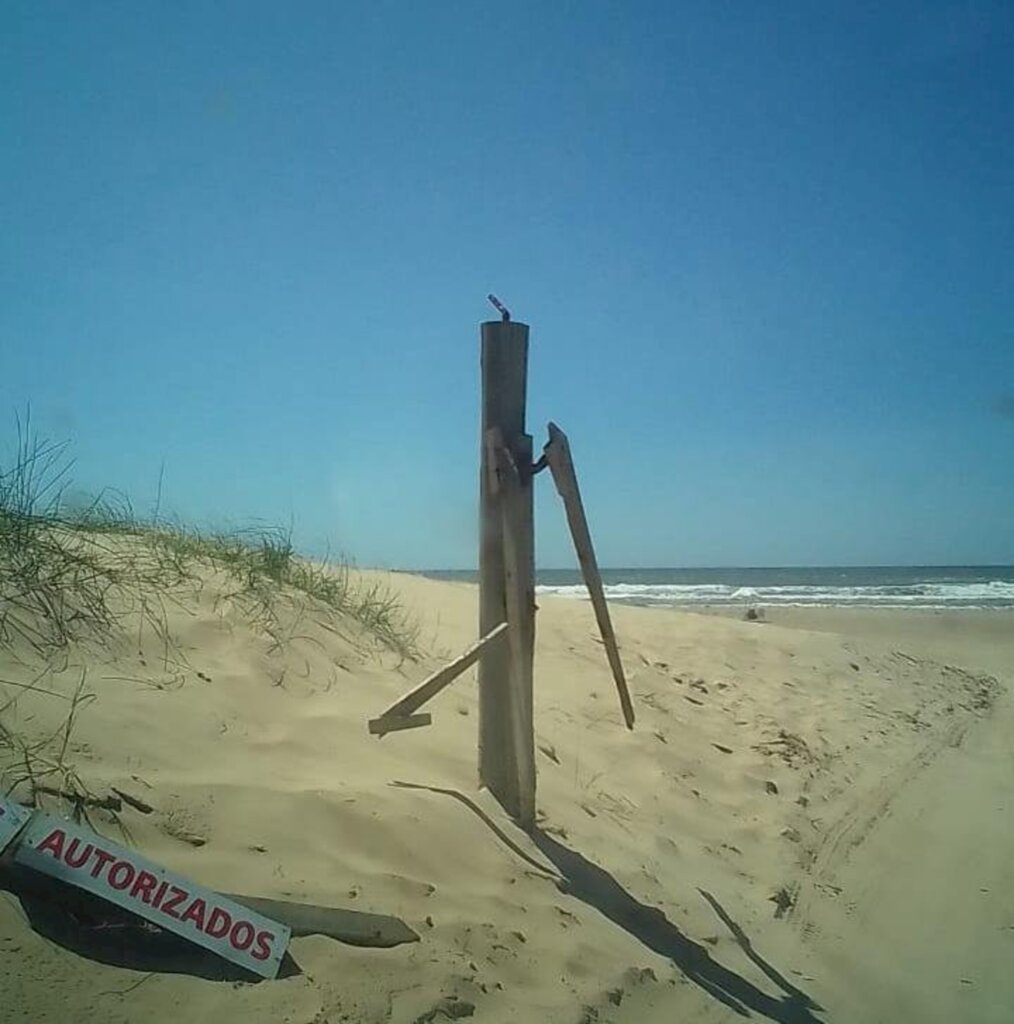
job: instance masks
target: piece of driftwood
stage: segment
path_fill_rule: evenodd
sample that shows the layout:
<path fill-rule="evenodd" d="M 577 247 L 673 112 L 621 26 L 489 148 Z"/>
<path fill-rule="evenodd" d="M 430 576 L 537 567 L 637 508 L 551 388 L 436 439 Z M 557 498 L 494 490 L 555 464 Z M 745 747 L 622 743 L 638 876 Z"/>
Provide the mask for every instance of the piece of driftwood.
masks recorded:
<path fill-rule="evenodd" d="M 122 811 L 122 800 L 116 794 L 101 796 L 79 792 L 72 790 L 66 790 L 43 784 L 35 783 L 32 788 L 35 794 L 41 794 L 61 798 L 75 805 L 117 812 Z"/>
<path fill-rule="evenodd" d="M 507 630 L 507 623 L 502 622 L 472 645 L 456 659 L 428 677 L 383 712 L 376 721 L 383 719 L 402 718 L 411 715 L 450 684 L 477 661 L 488 646 L 500 639 Z"/>
<path fill-rule="evenodd" d="M 605 598 L 601 579 L 567 438 L 563 431 L 553 423 L 548 424 L 549 439 L 544 452 L 557 489 L 563 501 L 570 530 L 585 584 L 588 590 L 618 693 L 625 722 L 629 729 L 633 729 L 635 716 Z"/>
<path fill-rule="evenodd" d="M 142 800 L 116 787 L 110 787 L 112 792 L 122 799 L 122 801 L 143 814 L 149 814 L 153 812 L 154 808 Z"/>
<path fill-rule="evenodd" d="M 234 901 L 290 927 L 293 936 L 322 935 L 356 946 L 383 948 L 419 941 L 419 935 L 399 918 L 356 911 L 235 894 L 224 894 Z"/>

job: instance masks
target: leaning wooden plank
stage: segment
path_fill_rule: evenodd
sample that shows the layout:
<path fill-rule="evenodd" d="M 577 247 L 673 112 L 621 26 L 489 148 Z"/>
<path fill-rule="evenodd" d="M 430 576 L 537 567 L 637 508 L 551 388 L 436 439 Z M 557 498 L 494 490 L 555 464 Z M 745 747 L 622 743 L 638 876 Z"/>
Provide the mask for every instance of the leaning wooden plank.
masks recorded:
<path fill-rule="evenodd" d="M 368 729 L 370 733 L 381 737 L 390 732 L 406 730 L 428 726 L 432 723 L 432 716 L 427 712 L 407 716 L 386 714 L 368 721 Z"/>
<path fill-rule="evenodd" d="M 628 728 L 632 730 L 634 723 L 634 712 L 626 682 L 621 661 L 604 594 L 600 575 L 567 438 L 563 431 L 551 422 L 548 426 L 550 440 L 543 450 L 557 489 L 563 501 L 568 522 L 585 583 L 588 590 L 605 647 L 609 664 L 616 684 L 625 721 Z"/>
<path fill-rule="evenodd" d="M 381 718 L 409 716 L 452 682 L 477 661 L 485 649 L 507 631 L 507 623 L 502 622 L 472 645 L 466 651 L 443 668 L 432 674 L 383 712 Z"/>
<path fill-rule="evenodd" d="M 530 830 L 535 826 L 535 791 L 536 785 L 534 751 L 533 700 L 534 614 L 534 580 L 532 515 L 530 485 L 523 482 L 511 450 L 494 438 L 502 497 L 501 508 L 503 521 L 505 596 L 507 619 L 509 625 L 511 702 L 510 711 L 518 790 L 516 814 L 518 823 L 523 829 Z M 531 464 L 531 438 L 524 434 L 517 441 L 526 465 Z"/>

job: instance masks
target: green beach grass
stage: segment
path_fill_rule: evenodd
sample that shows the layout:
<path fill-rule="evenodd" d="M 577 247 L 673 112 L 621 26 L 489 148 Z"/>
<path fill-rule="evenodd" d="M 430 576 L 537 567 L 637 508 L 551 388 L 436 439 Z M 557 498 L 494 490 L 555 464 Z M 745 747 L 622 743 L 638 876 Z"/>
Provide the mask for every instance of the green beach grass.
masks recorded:
<path fill-rule="evenodd" d="M 126 608 L 136 610 L 154 630 L 165 632 L 164 606 L 181 586 L 194 583 L 209 570 L 226 573 L 256 620 L 268 622 L 279 603 L 294 597 L 308 599 L 333 616 L 357 622 L 384 646 L 407 660 L 416 656 L 418 628 L 386 585 L 357 579 L 349 561 L 315 561 L 296 554 L 289 531 L 275 527 L 242 528 L 229 531 L 205 531 L 155 516 L 147 520 L 137 515 L 127 500 L 104 493 L 84 507 L 72 508 L 64 500 L 72 466 L 66 442 L 55 443 L 34 434 L 29 415 L 17 418 L 17 435 L 13 458 L 0 463 L 0 645 L 11 646 L 20 639 L 43 655 L 77 640 L 107 638 L 121 626 Z"/>
<path fill-rule="evenodd" d="M 30 666 L 30 679 L 17 681 L 0 676 L 0 791 L 21 793 L 34 806 L 46 798 L 66 801 L 76 818 L 88 818 L 88 807 L 106 809 L 121 828 L 113 797 L 96 798 L 82 779 L 70 754 L 70 738 L 80 711 L 97 697 L 87 689 L 87 669 L 83 667 L 72 691 L 50 688 L 51 674 L 68 671 L 73 647 L 104 648 L 126 639 L 141 649 L 145 634 L 157 637 L 165 671 L 187 664 L 171 633 L 168 610 L 174 606 L 187 610 L 213 578 L 216 602 L 225 601 L 270 642 L 269 651 L 278 651 L 301 632 L 299 624 L 308 613 L 319 626 L 343 636 L 357 623 L 368 639 L 404 661 L 418 656 L 418 626 L 383 581 L 363 580 L 347 561 L 314 561 L 297 555 L 289 531 L 272 527 L 207 532 L 153 515 L 149 520 L 136 515 L 128 500 L 105 493 L 81 508 L 64 501 L 72 465 L 67 445 L 37 437 L 28 416 L 18 417 L 14 456 L 0 463 L 0 648 L 20 670 Z M 18 700 L 27 690 L 66 704 L 58 728 L 28 736 L 18 723 Z M 130 676 L 139 685 L 164 686 L 161 682 Z"/>

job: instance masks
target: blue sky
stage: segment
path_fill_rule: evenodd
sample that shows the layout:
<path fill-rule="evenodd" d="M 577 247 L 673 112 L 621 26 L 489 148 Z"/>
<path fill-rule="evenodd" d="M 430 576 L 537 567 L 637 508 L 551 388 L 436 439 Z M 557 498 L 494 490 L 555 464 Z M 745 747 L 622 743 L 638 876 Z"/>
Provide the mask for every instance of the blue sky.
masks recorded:
<path fill-rule="evenodd" d="M 5 3 L 0 15 L 0 410 L 13 434 L 14 410 L 29 402 L 44 433 L 73 440 L 80 488 L 117 487 L 147 510 L 165 464 L 163 507 L 200 523 L 291 521 L 298 543 L 393 567 L 469 567 L 475 564 L 479 322 L 493 315 L 484 297 L 495 290 L 531 328 L 529 427 L 540 446 L 549 417 L 569 432 L 603 565 L 724 565 L 1014 562 L 1014 7 L 1002 3 L 213 3 Z M 538 560 L 544 567 L 574 564 L 550 480 L 538 478 Z"/>

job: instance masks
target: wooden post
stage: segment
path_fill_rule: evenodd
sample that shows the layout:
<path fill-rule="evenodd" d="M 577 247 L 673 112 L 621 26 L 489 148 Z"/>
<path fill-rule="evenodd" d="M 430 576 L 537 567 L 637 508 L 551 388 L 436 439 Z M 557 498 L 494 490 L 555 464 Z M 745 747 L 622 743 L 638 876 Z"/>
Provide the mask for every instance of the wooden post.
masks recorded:
<path fill-rule="evenodd" d="M 503 442 L 498 430 L 492 429 L 488 436 L 498 474 L 497 486 L 502 497 L 501 506 L 503 522 L 506 618 L 512 625 L 508 633 L 510 647 L 511 733 L 517 768 L 518 809 L 516 816 L 521 828 L 532 829 L 535 823 L 535 773 L 533 695 L 534 601 L 534 562 L 532 546 L 532 511 L 530 493 L 526 502 L 523 474 L 513 455 Z M 529 443 L 521 445 L 524 466 L 531 463 L 531 438 L 524 438 Z"/>
<path fill-rule="evenodd" d="M 524 825 L 530 826 L 534 805 L 534 729 L 532 711 L 532 670 L 534 631 L 534 555 L 531 465 L 531 438 L 525 432 L 528 325 L 504 320 L 481 324 L 481 363 L 482 397 L 480 449 L 480 636 L 485 636 L 508 617 L 504 505 L 509 499 L 512 553 L 512 609 L 520 621 L 511 621 L 509 637 L 518 634 L 514 642 L 485 647 L 479 660 L 479 778 L 504 808 Z M 517 492 L 508 499 L 508 489 L 497 486 L 497 459 L 494 445 L 489 444 L 491 433 L 501 439 L 519 471 Z"/>

